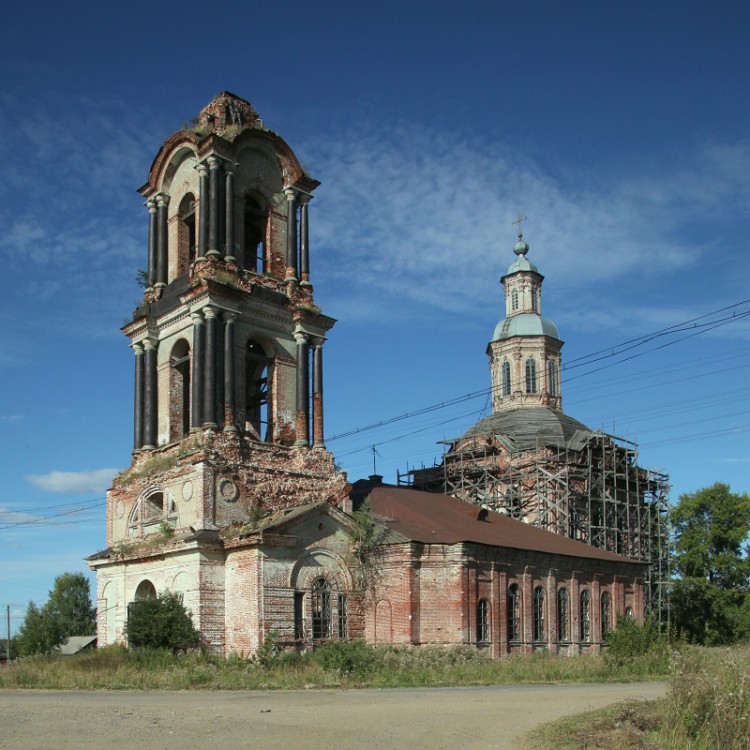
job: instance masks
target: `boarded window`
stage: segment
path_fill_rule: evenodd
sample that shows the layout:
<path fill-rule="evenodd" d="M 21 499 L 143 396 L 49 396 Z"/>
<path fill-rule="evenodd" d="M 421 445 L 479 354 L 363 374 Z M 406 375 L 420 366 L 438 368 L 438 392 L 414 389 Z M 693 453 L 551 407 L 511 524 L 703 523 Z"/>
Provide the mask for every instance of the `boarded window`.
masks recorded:
<path fill-rule="evenodd" d="M 533 639 L 536 641 L 542 641 L 546 640 L 545 616 L 545 599 L 543 587 L 537 587 L 534 592 L 533 604 L 534 608 L 533 616 Z"/>
<path fill-rule="evenodd" d="M 510 641 L 517 641 L 521 639 L 521 601 L 519 588 L 517 584 L 512 584 L 508 590 L 508 605 L 507 609 L 508 621 L 508 637 Z"/>
<path fill-rule="evenodd" d="M 567 589 L 562 588 L 558 590 L 557 599 L 557 633 L 558 641 L 568 641 L 570 636 L 569 633 L 569 599 Z"/>

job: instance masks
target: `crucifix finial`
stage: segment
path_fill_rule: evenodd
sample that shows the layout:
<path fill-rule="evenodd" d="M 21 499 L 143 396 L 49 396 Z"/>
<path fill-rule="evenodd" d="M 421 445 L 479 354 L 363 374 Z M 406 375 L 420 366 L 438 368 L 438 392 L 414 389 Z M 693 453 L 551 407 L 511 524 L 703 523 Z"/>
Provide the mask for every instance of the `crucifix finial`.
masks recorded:
<path fill-rule="evenodd" d="M 519 211 L 517 220 L 512 222 L 513 225 L 518 224 L 518 238 L 521 239 L 522 237 L 522 222 L 529 219 L 527 216 L 522 216 Z"/>

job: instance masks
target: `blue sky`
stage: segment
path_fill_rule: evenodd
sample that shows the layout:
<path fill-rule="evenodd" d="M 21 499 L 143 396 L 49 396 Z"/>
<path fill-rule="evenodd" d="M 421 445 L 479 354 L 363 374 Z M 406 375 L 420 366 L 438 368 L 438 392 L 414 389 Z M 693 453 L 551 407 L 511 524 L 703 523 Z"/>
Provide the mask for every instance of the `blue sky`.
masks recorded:
<path fill-rule="evenodd" d="M 132 432 L 132 355 L 119 329 L 140 297 L 135 273 L 146 264 L 147 215 L 137 191 L 160 144 L 223 89 L 248 98 L 268 126 L 282 135 L 321 185 L 311 206 L 312 279 L 323 311 L 338 319 L 325 351 L 326 424 L 330 447 L 352 480 L 371 473 L 374 444 L 378 471 L 393 482 L 398 469 L 432 463 L 440 454 L 439 441 L 459 435 L 486 412 L 489 377 L 485 347 L 503 310 L 498 279 L 513 260 L 514 216 L 523 211 L 531 258 L 545 275 L 542 312 L 556 322 L 564 340 L 563 409 L 587 424 L 640 442 L 642 464 L 671 473 L 674 498 L 720 480 L 750 491 L 750 253 L 750 151 L 747 84 L 750 7 L 746 2 L 396 3 L 280 3 L 228 2 L 209 8 L 199 3 L 13 3 L 0 30 L 0 247 L 5 279 L 0 304 L 0 445 L 4 478 L 0 492 L 0 606 L 10 605 L 15 631 L 30 599 L 43 603 L 57 573 L 87 569 L 81 558 L 104 547 L 104 494 L 113 473 L 129 463 Z M 334 436 L 472 393 L 476 397 L 349 437 Z M 674 325 L 679 331 L 643 340 Z"/>

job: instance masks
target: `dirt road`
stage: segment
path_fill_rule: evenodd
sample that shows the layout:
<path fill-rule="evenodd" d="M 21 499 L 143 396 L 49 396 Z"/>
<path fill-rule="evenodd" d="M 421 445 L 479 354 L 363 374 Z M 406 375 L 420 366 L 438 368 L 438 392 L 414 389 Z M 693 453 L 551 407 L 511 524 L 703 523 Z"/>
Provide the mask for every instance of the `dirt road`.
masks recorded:
<path fill-rule="evenodd" d="M 517 738 L 536 725 L 566 715 L 599 707 L 627 698 L 659 698 L 667 692 L 665 683 L 535 686 L 500 686 L 473 688 L 268 692 L 83 692 L 0 691 L 0 749 L 5 750 L 243 750 L 309 750 L 328 747 L 337 750 L 462 750 L 518 747 Z"/>

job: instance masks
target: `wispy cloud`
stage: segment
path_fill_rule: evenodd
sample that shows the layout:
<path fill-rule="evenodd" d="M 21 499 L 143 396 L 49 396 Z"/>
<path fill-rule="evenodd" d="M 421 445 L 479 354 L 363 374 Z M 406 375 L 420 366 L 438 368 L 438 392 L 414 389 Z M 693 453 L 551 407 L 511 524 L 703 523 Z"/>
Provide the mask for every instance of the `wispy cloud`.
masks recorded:
<path fill-rule="evenodd" d="M 42 517 L 35 515 L 17 511 L 10 509 L 5 506 L 0 506 L 0 524 L 9 524 L 26 523 L 35 521 Z"/>
<path fill-rule="evenodd" d="M 34 474 L 26 476 L 27 481 L 40 489 L 53 492 L 76 493 L 99 493 L 104 492 L 110 487 L 112 479 L 121 470 L 116 468 L 105 468 L 91 471 L 70 472 L 54 471 L 47 474 Z"/>

